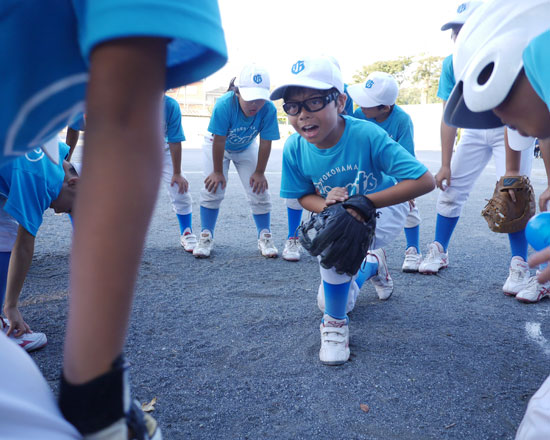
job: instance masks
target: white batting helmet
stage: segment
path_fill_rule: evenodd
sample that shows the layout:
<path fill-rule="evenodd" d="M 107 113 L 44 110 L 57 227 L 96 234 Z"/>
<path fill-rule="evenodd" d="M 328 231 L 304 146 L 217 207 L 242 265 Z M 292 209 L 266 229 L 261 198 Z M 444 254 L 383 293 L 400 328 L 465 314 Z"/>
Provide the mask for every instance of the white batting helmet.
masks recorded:
<path fill-rule="evenodd" d="M 523 66 L 523 51 L 532 39 L 550 28 L 550 0 L 490 0 L 475 11 L 465 24 L 457 38 L 453 61 L 456 84 L 447 102 L 444 115 L 446 122 L 450 125 L 468 128 L 492 128 L 502 126 L 502 122 L 491 111 L 505 100 Z"/>

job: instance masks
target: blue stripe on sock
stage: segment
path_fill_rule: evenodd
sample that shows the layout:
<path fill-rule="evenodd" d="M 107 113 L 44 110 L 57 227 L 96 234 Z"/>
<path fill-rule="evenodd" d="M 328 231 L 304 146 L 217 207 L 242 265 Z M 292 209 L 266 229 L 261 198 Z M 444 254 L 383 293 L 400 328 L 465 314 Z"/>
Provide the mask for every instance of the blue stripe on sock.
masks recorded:
<path fill-rule="evenodd" d="M 0 252 L 0 313 L 3 309 L 3 304 L 5 297 L 7 279 L 10 257 L 12 252 Z"/>
<path fill-rule="evenodd" d="M 219 213 L 219 209 L 212 209 L 200 206 L 201 230 L 201 231 L 205 230 L 209 230 L 214 237 L 214 231 L 216 224 L 217 218 Z"/>
<path fill-rule="evenodd" d="M 363 262 L 363 263 L 358 273 L 358 275 L 355 281 L 359 287 L 360 290 L 365 281 L 377 274 L 378 270 L 378 262 Z"/>

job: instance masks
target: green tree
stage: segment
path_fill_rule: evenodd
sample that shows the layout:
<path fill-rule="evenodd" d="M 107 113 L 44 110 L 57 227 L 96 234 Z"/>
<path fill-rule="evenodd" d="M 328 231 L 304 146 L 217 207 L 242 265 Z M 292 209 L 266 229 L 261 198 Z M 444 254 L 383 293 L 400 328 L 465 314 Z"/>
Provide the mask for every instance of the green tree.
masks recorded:
<path fill-rule="evenodd" d="M 415 62 L 416 68 L 412 76 L 412 80 L 413 84 L 420 88 L 421 92 L 420 103 L 436 103 L 439 101 L 436 95 L 438 87 L 443 57 L 437 56 L 429 56 L 421 55 Z"/>
<path fill-rule="evenodd" d="M 406 78 L 405 73 L 407 69 L 413 61 L 413 57 L 402 56 L 395 60 L 378 61 L 364 67 L 353 75 L 353 79 L 355 83 L 359 83 L 364 82 L 369 74 L 376 71 L 386 72 L 394 76 L 400 86 Z"/>

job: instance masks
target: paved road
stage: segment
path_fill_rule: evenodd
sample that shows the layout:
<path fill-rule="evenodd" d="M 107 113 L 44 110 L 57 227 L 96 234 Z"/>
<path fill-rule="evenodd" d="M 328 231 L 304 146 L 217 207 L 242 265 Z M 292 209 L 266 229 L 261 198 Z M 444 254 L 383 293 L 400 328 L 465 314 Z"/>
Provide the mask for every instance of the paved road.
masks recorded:
<path fill-rule="evenodd" d="M 126 351 L 131 363 L 134 396 L 143 402 L 158 397 L 155 414 L 167 439 L 285 439 L 334 438 L 369 439 L 512 439 L 528 400 L 549 373 L 550 348 L 549 301 L 527 306 L 501 294 L 509 260 L 508 237 L 490 232 L 479 213 L 494 187 L 494 167 L 489 165 L 466 206 L 450 245 L 450 267 L 437 276 L 400 273 L 405 241 L 402 235 L 388 249 L 389 266 L 395 282 L 395 293 L 389 301 L 380 303 L 370 282 L 363 287 L 355 310 L 350 314 L 351 361 L 340 367 L 324 367 L 318 361 L 320 315 L 315 300 L 319 278 L 317 262 L 307 255 L 299 263 L 262 259 L 256 248 L 255 228 L 236 173 L 231 174 L 227 195 L 220 214 L 212 259 L 198 260 L 183 252 L 178 242 L 176 217 L 171 212 L 166 194 L 161 191 L 146 246 L 138 284 Z M 48 214 L 36 242 L 36 254 L 22 299 L 24 315 L 34 329 L 46 332 L 50 342 L 46 348 L 32 355 L 55 391 L 59 377 L 67 303 L 67 282 L 70 227 L 67 217 Z M 267 173 L 274 196 L 273 232 L 281 251 L 286 232 L 285 204 L 278 198 L 281 150 L 274 150 Z M 202 181 L 199 150 L 184 150 L 184 161 L 195 202 L 195 229 L 199 228 L 198 191 Z M 422 247 L 434 237 L 436 191 L 420 199 Z M 420 151 L 419 158 L 435 173 L 439 162 L 439 152 Z M 538 193 L 546 186 L 542 162 L 536 159 L 533 181 Z M 361 411 L 360 404 L 367 404 L 369 412 Z"/>

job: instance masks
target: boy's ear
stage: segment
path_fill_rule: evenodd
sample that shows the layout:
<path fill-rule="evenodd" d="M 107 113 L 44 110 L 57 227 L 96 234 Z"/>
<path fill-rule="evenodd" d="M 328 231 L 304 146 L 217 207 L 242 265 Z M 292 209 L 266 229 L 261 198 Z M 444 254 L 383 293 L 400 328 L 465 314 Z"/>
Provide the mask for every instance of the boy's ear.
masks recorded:
<path fill-rule="evenodd" d="M 74 176 L 70 178 L 69 178 L 67 182 L 68 186 L 70 187 L 74 187 L 78 182 L 79 181 L 79 177 L 78 176 Z"/>
<path fill-rule="evenodd" d="M 347 96 L 345 93 L 341 93 L 338 95 L 337 102 L 337 106 L 338 112 L 339 114 L 343 112 L 344 110 L 347 98 Z"/>

